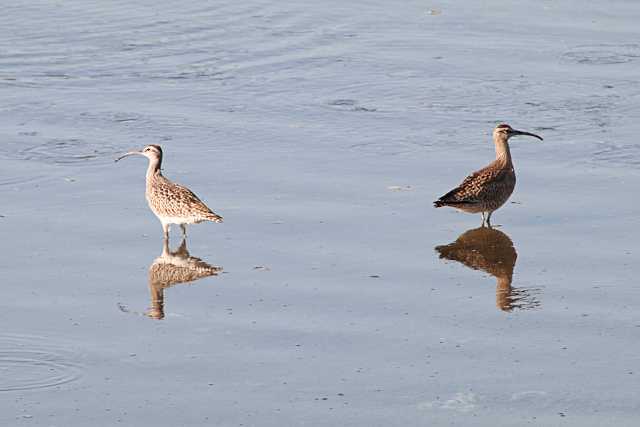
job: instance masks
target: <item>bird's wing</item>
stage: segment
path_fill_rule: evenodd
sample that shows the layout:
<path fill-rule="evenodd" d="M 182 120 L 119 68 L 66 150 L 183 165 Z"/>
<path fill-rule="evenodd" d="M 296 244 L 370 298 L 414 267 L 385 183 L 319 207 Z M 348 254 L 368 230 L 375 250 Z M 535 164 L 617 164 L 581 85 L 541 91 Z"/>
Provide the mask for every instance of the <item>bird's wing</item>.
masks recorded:
<path fill-rule="evenodd" d="M 192 191 L 185 187 L 174 183 L 163 177 L 163 182 L 153 187 L 153 191 L 157 196 L 152 198 L 149 203 L 154 203 L 157 210 L 168 216 L 183 216 L 187 213 L 198 215 L 204 218 L 219 217 L 204 204 Z"/>
<path fill-rule="evenodd" d="M 179 192 L 181 203 L 189 207 L 193 210 L 205 215 L 211 214 L 215 213 L 211 209 L 202 202 L 198 196 L 189 189 L 181 185 L 173 183 L 178 194 Z"/>
<path fill-rule="evenodd" d="M 472 204 L 477 203 L 482 200 L 488 195 L 500 191 L 502 187 L 507 185 L 506 180 L 509 169 L 494 168 L 490 165 L 477 171 L 465 178 L 460 185 L 441 197 L 438 202 L 449 204 Z"/>

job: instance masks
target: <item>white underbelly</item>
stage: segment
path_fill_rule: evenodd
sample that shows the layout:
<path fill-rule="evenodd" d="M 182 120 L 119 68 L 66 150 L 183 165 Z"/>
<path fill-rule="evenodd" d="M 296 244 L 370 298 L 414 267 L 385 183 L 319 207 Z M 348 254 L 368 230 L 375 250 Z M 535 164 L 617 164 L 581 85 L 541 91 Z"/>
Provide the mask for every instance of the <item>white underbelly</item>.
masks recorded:
<path fill-rule="evenodd" d="M 192 224 L 197 223 L 202 221 L 203 220 L 192 217 L 172 217 L 157 215 L 157 216 L 161 223 L 166 224 Z"/>

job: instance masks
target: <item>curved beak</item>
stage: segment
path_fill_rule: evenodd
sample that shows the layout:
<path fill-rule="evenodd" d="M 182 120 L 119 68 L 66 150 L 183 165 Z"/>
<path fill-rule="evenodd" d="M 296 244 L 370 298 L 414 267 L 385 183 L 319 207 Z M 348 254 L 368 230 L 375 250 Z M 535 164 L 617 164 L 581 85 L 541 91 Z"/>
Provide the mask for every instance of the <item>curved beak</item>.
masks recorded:
<path fill-rule="evenodd" d="M 128 152 L 116 159 L 115 158 L 115 162 L 117 162 L 122 159 L 129 156 L 134 155 L 143 155 L 142 152 L 138 151 L 131 151 L 133 152 Z"/>
<path fill-rule="evenodd" d="M 516 130 L 515 129 L 510 132 L 510 136 L 524 135 L 534 137 L 542 141 L 543 141 L 543 138 L 538 135 L 528 132 Z"/>

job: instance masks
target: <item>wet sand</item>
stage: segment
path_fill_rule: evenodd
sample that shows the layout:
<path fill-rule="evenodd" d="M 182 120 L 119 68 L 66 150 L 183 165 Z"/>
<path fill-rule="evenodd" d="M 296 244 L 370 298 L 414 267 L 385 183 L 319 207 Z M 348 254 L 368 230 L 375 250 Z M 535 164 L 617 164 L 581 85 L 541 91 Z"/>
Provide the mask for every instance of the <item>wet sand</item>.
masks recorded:
<path fill-rule="evenodd" d="M 409 2 L 400 7 L 376 1 L 353 4 L 288 4 L 251 1 L 131 6 L 127 3 L 77 2 L 10 7 L 0 20 L 0 128 L 1 247 L 6 296 L 0 304 L 0 424 L 13 426 L 154 425 L 278 426 L 501 425 L 634 426 L 638 424 L 638 299 L 637 188 L 640 160 L 635 113 L 639 103 L 637 6 L 629 1 L 597 6 L 573 2 L 491 2 L 488 6 Z M 495 232 L 477 231 L 481 217 L 431 207 L 433 200 L 493 158 L 490 129 L 500 120 L 542 135 L 546 141 L 512 140 L 512 151 L 519 181 L 510 202 L 494 214 Z M 164 174 L 190 188 L 225 218 L 225 223 L 194 225 L 181 252 L 179 230 L 174 230 L 169 248 L 163 248 L 161 226 L 144 204 L 144 158 L 112 163 L 117 154 L 151 143 L 160 143 L 165 151 Z"/>

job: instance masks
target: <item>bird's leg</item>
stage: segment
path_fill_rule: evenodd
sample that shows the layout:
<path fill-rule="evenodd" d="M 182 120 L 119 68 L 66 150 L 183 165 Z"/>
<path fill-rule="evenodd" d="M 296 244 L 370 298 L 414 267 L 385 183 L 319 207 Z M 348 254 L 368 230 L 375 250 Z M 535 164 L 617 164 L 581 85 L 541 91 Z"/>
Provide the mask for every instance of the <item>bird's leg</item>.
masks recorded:
<path fill-rule="evenodd" d="M 484 211 L 482 213 L 481 211 L 482 217 L 482 222 L 481 227 L 484 227 L 485 225 L 486 220 L 485 215 L 486 215 Z"/>
<path fill-rule="evenodd" d="M 491 228 L 491 224 L 490 220 L 492 213 L 493 212 L 489 212 L 488 215 L 486 222 L 488 227 Z"/>
<path fill-rule="evenodd" d="M 164 239 L 168 240 L 169 238 L 170 225 L 167 223 L 163 223 L 162 226 L 163 227 Z"/>
<path fill-rule="evenodd" d="M 162 256 L 167 256 L 170 254 L 169 241 L 168 236 L 166 235 L 164 235 L 163 240 L 163 245 Z"/>
<path fill-rule="evenodd" d="M 184 224 L 180 224 L 181 229 L 182 231 L 183 239 L 185 239 L 187 235 L 186 232 L 186 225 Z"/>

